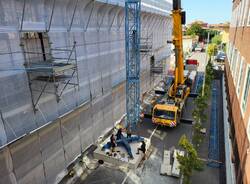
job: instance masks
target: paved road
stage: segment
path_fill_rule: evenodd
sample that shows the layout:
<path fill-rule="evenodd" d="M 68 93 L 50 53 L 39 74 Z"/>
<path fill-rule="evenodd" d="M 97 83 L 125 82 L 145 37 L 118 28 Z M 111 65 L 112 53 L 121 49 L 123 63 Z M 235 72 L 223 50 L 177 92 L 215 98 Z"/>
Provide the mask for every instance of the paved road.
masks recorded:
<path fill-rule="evenodd" d="M 197 59 L 199 63 L 198 72 L 203 72 L 205 71 L 206 63 L 207 65 L 206 58 L 206 53 L 204 52 L 196 52 L 192 53 L 192 54 L 190 58 L 195 59 Z"/>
<path fill-rule="evenodd" d="M 97 170 L 93 171 L 83 182 L 79 179 L 74 183 L 81 184 L 89 184 L 93 183 L 98 184 L 135 184 L 139 183 L 146 184 L 167 184 L 179 184 L 179 180 L 175 178 L 160 175 L 160 166 L 162 162 L 163 152 L 164 149 L 169 149 L 178 148 L 178 142 L 181 136 L 185 134 L 189 138 L 191 138 L 192 132 L 192 125 L 188 124 L 181 124 L 177 127 L 173 129 L 164 127 L 157 127 L 153 125 L 151 119 L 145 119 L 142 123 L 138 124 L 137 130 L 137 134 L 148 138 L 152 135 L 151 143 L 153 150 L 148 160 L 144 161 L 144 162 L 139 168 L 134 171 L 127 173 L 122 172 L 117 170 L 108 168 L 104 166 L 100 166 Z M 206 166 L 204 171 L 200 173 L 195 173 L 192 184 L 208 184 L 212 183 L 215 184 L 219 183 L 219 169 L 210 168 Z M 205 53 L 195 53 L 191 58 L 198 59 L 200 63 L 199 70 L 204 72 L 205 66 L 205 60 L 206 56 Z M 189 98 L 184 114 L 184 118 L 191 119 L 192 117 L 192 112 L 194 107 L 192 98 Z M 208 138 L 207 138 L 201 150 L 200 156 L 207 158 L 208 146 Z M 209 129 L 209 123 L 204 125 Z"/>

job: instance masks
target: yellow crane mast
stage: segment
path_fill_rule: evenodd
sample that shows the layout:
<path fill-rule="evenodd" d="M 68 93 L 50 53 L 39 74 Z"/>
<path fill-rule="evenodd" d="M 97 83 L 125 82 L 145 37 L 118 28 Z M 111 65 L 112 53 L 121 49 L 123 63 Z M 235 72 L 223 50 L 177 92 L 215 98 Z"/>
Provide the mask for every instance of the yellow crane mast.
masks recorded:
<path fill-rule="evenodd" d="M 152 119 L 153 123 L 165 126 L 176 127 L 180 121 L 185 104 L 186 100 L 190 93 L 190 89 L 185 83 L 186 79 L 184 76 L 183 48 L 182 33 L 182 24 L 185 24 L 185 13 L 181 7 L 181 0 L 173 0 L 173 8 L 172 12 L 173 22 L 173 41 L 170 43 L 173 43 L 175 47 L 175 76 L 173 85 L 170 87 L 168 96 L 164 98 L 164 103 L 156 104 L 153 109 Z"/>
<path fill-rule="evenodd" d="M 183 11 L 182 13 L 181 4 L 179 0 L 174 0 L 173 3 L 172 18 L 173 16 L 173 43 L 175 47 L 175 62 L 176 60 L 175 67 L 175 78 L 171 96 L 175 96 L 175 93 L 176 95 L 178 85 L 183 84 L 184 84 L 184 71 L 183 56 L 183 52 L 182 25 L 183 21 L 185 17 L 185 13 Z"/>

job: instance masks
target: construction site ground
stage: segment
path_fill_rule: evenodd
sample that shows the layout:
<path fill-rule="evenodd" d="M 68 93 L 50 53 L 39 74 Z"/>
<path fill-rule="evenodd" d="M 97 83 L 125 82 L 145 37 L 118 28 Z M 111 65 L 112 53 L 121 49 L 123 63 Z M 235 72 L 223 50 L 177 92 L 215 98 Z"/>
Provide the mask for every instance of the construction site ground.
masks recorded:
<path fill-rule="evenodd" d="M 164 149 L 173 150 L 178 147 L 178 142 L 180 137 L 185 134 L 191 141 L 192 133 L 192 124 L 182 123 L 175 128 L 169 128 L 157 126 L 152 123 L 151 119 L 144 119 L 137 127 L 137 134 L 147 138 L 151 138 L 151 146 L 146 159 L 141 163 L 137 169 L 122 169 L 110 164 L 106 163 L 89 172 L 85 177 L 78 176 L 72 181 L 70 183 L 81 184 L 138 184 L 136 183 L 149 184 L 153 183 L 162 184 L 180 184 L 180 179 L 178 178 L 160 175 L 160 169 L 163 157 L 163 153 Z M 224 169 L 222 164 L 220 168 L 214 168 L 210 167 L 205 164 L 204 170 L 201 172 L 195 172 L 192 178 L 192 184 L 220 184 L 224 183 Z M 211 104 L 209 101 L 209 107 L 207 111 L 208 117 L 207 122 L 203 122 L 203 126 L 206 128 L 206 132 L 204 141 L 198 150 L 200 158 L 208 160 L 209 146 L 210 114 Z M 187 102 L 183 117 L 185 119 L 192 119 L 192 112 L 194 108 L 193 98 L 188 98 L 188 102 Z M 194 53 L 192 57 L 198 59 L 200 63 L 199 70 L 204 72 L 205 68 L 205 63 L 206 57 L 205 53 Z M 221 91 L 221 80 L 215 79 L 219 90 Z M 220 140 L 220 155 L 223 155 L 223 142 Z M 222 115 L 219 115 L 219 121 L 222 125 Z M 69 183 L 67 180 L 61 183 Z M 222 138 L 222 134 L 220 131 L 220 138 Z M 221 161 L 223 162 L 223 158 L 220 156 Z M 221 106 L 222 102 L 217 104 Z M 220 106 L 217 108 L 223 110 Z M 218 100 L 222 100 L 220 96 Z"/>

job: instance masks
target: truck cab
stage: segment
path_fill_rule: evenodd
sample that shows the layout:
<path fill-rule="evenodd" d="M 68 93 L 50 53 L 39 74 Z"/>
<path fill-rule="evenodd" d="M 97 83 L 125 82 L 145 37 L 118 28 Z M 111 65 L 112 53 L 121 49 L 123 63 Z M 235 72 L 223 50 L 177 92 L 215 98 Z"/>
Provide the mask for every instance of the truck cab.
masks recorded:
<path fill-rule="evenodd" d="M 169 127 L 176 127 L 178 122 L 178 117 L 177 112 L 178 114 L 178 108 L 176 107 L 174 102 L 171 103 L 169 102 L 165 104 L 159 104 L 155 105 L 154 109 L 153 110 L 152 120 L 154 124 L 156 124 Z"/>

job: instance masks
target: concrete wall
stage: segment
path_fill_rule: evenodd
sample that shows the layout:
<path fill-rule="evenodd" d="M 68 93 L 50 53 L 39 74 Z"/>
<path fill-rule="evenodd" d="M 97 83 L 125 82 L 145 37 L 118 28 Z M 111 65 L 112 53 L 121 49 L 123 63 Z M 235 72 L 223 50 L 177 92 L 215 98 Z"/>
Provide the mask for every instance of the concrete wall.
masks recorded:
<path fill-rule="evenodd" d="M 47 0 L 26 0 L 23 14 L 24 0 L 1 0 L 0 5 L 0 113 L 0 149 L 0 183 L 53 183 L 59 173 L 63 170 L 83 151 L 108 129 L 125 113 L 125 85 L 124 36 L 124 12 L 122 7 L 114 5 L 97 2 L 93 5 L 90 0 L 79 0 L 74 14 L 75 3 L 78 1 L 67 0 L 55 1 L 55 8 L 52 17 L 53 1 Z M 20 32 L 31 31 L 43 32 L 47 30 L 52 47 L 71 47 L 76 40 L 76 47 L 80 88 L 79 90 L 67 88 L 63 94 L 61 99 L 58 103 L 54 94 L 44 94 L 38 104 L 38 111 L 34 113 L 31 101 L 31 94 L 29 89 L 27 76 L 24 66 L 24 57 L 20 44 Z M 165 42 L 171 38 L 172 26 L 171 20 L 167 15 L 142 12 L 142 37 L 153 34 L 153 52 L 157 60 L 169 57 L 170 49 Z M 151 83 L 149 56 L 142 56 L 141 63 L 141 93 L 151 88 L 161 78 L 153 78 L 156 80 Z M 20 30 L 23 15 L 23 22 L 22 30 Z M 70 22 L 72 21 L 72 26 L 69 32 Z M 48 31 L 51 16 L 51 26 Z"/>

